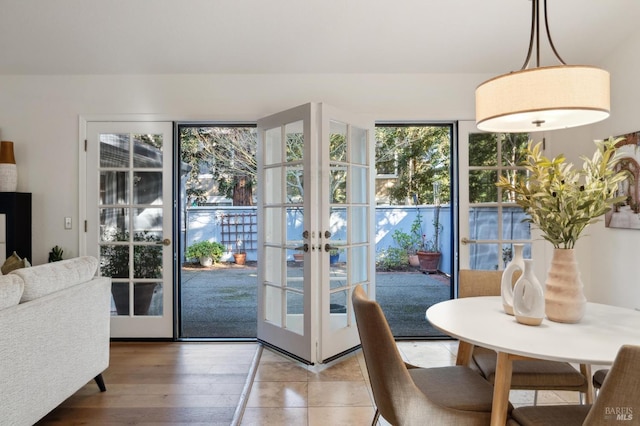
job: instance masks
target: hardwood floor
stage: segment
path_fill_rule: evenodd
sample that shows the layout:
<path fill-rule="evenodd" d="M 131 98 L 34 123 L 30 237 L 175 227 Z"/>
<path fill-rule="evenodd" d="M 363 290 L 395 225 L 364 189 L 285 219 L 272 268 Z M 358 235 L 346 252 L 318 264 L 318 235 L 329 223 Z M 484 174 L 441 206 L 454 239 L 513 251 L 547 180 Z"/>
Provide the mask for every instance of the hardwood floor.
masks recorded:
<path fill-rule="evenodd" d="M 93 380 L 40 421 L 37 425 L 149 424 L 230 425 L 244 389 L 247 376 L 258 347 L 257 343 L 144 343 L 114 342 L 111 346 L 110 366 L 103 375 L 108 392 L 101 393 Z"/>
<path fill-rule="evenodd" d="M 257 343 L 146 343 L 112 342 L 110 367 L 103 373 L 107 390 L 102 394 L 93 380 L 40 421 L 38 425 L 193 425 L 279 426 L 370 425 L 375 410 L 365 363 L 361 351 L 357 351 L 327 365 L 307 366 L 266 348 L 261 350 Z M 397 344 L 403 358 L 413 364 L 426 367 L 453 365 L 457 349 L 456 340 L 419 342 L 404 341 Z M 538 404 L 578 403 L 577 392 L 546 391 L 539 395 Z M 533 391 L 511 391 L 510 400 L 516 407 L 533 403 Z M 252 364 L 255 369 L 252 386 L 247 380 Z M 389 426 L 385 419 L 380 419 L 379 426 Z"/>

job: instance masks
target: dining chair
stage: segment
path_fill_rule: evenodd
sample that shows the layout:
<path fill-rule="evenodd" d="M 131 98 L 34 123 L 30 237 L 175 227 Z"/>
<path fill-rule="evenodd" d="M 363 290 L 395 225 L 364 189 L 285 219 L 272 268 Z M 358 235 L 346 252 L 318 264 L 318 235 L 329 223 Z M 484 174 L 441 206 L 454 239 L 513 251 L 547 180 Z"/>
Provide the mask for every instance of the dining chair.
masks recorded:
<path fill-rule="evenodd" d="M 607 369 L 599 369 L 593 373 L 592 381 L 594 389 L 597 395 L 603 384 L 609 370 Z"/>
<path fill-rule="evenodd" d="M 493 387 L 476 372 L 465 366 L 452 366 L 432 368 L 421 368 L 405 363 L 398 349 L 385 316 L 379 304 L 368 298 L 362 286 L 357 285 L 352 292 L 352 302 L 366 367 L 376 407 L 372 425 L 376 424 L 380 416 L 393 425 L 406 426 L 431 424 L 438 425 L 487 425 L 490 421 L 493 392 Z"/>
<path fill-rule="evenodd" d="M 534 405 L 537 405 L 538 390 L 552 390 L 575 391 L 580 392 L 580 399 L 582 403 L 582 393 L 586 393 L 589 389 L 587 376 L 566 362 L 561 362 L 542 360 L 515 360 L 512 364 L 512 372 L 511 389 L 522 390 L 534 390 Z M 502 271 L 482 270 L 460 270 L 459 279 L 458 297 L 491 296 L 499 296 L 501 292 Z M 489 382 L 494 383 L 496 370 L 497 358 L 496 351 L 476 346 L 472 355 L 472 367 L 478 370 Z M 584 366 L 585 372 L 588 372 L 588 367 Z M 513 278 L 517 279 L 518 275 Z"/>
<path fill-rule="evenodd" d="M 593 405 L 552 405 L 519 407 L 513 410 L 508 425 L 532 426 L 534 425 L 563 426 L 581 425 L 590 426 L 632 424 L 638 424 L 638 413 L 640 405 L 640 346 L 624 345 L 620 349 Z"/>

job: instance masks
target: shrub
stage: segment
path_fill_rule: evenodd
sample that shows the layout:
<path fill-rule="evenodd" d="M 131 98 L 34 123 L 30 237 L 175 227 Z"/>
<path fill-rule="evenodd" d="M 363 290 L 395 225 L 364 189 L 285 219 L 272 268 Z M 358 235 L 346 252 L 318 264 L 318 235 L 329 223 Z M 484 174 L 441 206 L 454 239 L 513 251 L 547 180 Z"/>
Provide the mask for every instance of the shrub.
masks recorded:
<path fill-rule="evenodd" d="M 193 244 L 189 246 L 186 250 L 185 255 L 187 259 L 198 259 L 202 257 L 211 257 L 214 262 L 218 262 L 222 256 L 226 248 L 219 242 L 204 241 L 200 241 Z"/>

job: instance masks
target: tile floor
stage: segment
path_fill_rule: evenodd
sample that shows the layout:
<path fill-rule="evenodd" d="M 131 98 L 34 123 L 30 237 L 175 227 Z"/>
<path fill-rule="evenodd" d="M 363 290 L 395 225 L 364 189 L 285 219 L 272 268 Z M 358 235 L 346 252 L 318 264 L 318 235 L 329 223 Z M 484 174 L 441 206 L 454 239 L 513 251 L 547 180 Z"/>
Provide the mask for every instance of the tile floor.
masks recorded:
<path fill-rule="evenodd" d="M 248 396 L 240 424 L 244 426 L 255 425 L 267 426 L 276 425 L 350 425 L 370 425 L 375 411 L 362 352 L 359 350 L 330 364 L 319 366 L 307 366 L 264 347 L 251 391 Z M 430 367 L 454 365 L 458 341 L 444 340 L 419 342 L 413 341 L 399 342 L 398 346 L 405 360 L 421 367 Z M 578 403 L 578 394 L 574 392 L 547 391 L 539 393 L 538 404 L 555 404 Z M 533 391 L 511 391 L 510 399 L 514 406 L 523 405 L 533 405 Z M 380 420 L 379 425 L 388 425 L 386 421 Z"/>

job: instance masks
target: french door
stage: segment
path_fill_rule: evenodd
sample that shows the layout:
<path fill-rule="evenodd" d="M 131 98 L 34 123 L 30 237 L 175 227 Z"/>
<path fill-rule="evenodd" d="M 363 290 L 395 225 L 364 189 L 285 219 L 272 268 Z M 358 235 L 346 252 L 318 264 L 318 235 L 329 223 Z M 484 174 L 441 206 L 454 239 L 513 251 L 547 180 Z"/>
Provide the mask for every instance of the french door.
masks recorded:
<path fill-rule="evenodd" d="M 260 223 L 258 246 L 258 339 L 311 364 L 326 361 L 360 344 L 350 299 L 354 286 L 361 283 L 371 298 L 375 297 L 374 184 L 374 161 L 373 122 L 335 109 L 325 104 L 310 103 L 258 120 L 258 211 Z"/>
<path fill-rule="evenodd" d="M 172 152 L 173 128 L 171 122 L 88 122 L 86 126 L 86 186 L 85 193 L 86 203 L 84 239 L 86 253 L 100 259 L 99 275 L 112 277 L 111 337 L 173 337 L 173 311 L 172 178 Z"/>
<path fill-rule="evenodd" d="M 518 164 L 523 160 L 522 153 L 528 142 L 529 134 L 492 134 L 479 131 L 474 122 L 460 121 L 458 127 L 459 183 L 459 256 L 460 269 L 502 270 L 513 254 L 513 244 L 523 244 L 525 258 L 539 258 L 544 255 L 543 241 L 536 239 L 537 233 L 531 229 L 529 223 L 523 222 L 526 217 L 525 213 L 500 189 L 495 186 L 499 175 L 506 176 L 525 173 L 525 169 Z M 545 261 L 535 262 L 537 276 L 543 276 Z"/>

